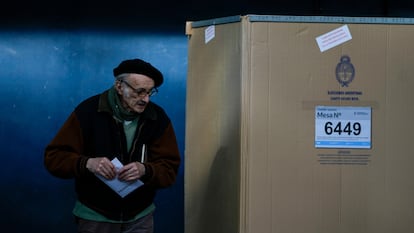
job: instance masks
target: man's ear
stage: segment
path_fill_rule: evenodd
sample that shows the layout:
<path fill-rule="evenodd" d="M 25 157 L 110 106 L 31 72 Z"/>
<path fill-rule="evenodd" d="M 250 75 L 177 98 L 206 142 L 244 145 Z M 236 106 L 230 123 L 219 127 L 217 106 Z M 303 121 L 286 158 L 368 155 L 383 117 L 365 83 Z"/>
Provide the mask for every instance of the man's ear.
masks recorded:
<path fill-rule="evenodd" d="M 122 94 L 122 90 L 120 89 L 122 89 L 121 84 L 122 82 L 120 80 L 116 80 L 114 84 L 114 86 L 118 94 L 121 95 Z"/>

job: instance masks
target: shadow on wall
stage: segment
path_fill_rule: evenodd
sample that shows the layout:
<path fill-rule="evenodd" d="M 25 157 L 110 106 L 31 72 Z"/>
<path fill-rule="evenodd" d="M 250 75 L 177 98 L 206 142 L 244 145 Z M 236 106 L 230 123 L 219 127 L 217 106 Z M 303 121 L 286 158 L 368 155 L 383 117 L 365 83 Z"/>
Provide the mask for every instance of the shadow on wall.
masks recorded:
<path fill-rule="evenodd" d="M 215 156 L 209 172 L 209 177 L 205 187 L 205 192 L 201 192 L 199 211 L 200 209 L 200 214 L 198 226 L 196 227 L 198 233 L 208 233 L 213 232 L 218 233 L 239 232 L 240 200 L 240 158 L 240 153 L 234 150 L 235 149 L 220 147 Z"/>

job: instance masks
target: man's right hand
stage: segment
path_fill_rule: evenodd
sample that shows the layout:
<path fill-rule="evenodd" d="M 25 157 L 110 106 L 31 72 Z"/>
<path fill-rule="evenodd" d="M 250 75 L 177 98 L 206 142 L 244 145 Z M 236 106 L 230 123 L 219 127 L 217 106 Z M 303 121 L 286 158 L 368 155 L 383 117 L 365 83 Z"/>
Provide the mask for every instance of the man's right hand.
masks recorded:
<path fill-rule="evenodd" d="M 109 159 L 105 157 L 98 157 L 96 158 L 89 158 L 87 162 L 86 167 L 89 171 L 95 174 L 101 175 L 103 177 L 109 180 L 114 179 L 116 176 L 116 169 L 115 167 Z"/>

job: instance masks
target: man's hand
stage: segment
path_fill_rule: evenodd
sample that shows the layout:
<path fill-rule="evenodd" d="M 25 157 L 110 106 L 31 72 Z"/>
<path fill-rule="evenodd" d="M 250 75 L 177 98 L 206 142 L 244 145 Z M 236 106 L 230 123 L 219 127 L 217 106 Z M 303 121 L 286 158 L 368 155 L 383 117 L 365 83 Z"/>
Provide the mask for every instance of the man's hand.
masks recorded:
<path fill-rule="evenodd" d="M 86 165 L 86 168 L 93 173 L 98 174 L 105 178 L 109 180 L 114 179 L 116 176 L 116 169 L 115 167 L 109 159 L 105 157 L 100 157 L 96 158 L 89 158 Z"/>
<path fill-rule="evenodd" d="M 119 170 L 118 177 L 120 180 L 127 181 L 134 181 L 140 178 L 144 175 L 145 175 L 145 166 L 141 163 L 137 162 L 133 162 L 124 166 Z"/>

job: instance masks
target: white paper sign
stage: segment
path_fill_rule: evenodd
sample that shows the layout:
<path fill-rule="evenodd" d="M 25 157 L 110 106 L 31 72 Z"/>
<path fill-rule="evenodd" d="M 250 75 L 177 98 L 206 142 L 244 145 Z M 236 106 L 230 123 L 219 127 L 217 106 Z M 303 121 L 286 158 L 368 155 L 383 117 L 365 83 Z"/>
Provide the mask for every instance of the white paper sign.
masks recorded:
<path fill-rule="evenodd" d="M 206 44 L 210 41 L 215 37 L 215 26 L 213 25 L 208 27 L 205 30 L 205 44 Z"/>
<path fill-rule="evenodd" d="M 344 25 L 344 26 L 322 35 L 316 38 L 316 40 L 321 52 L 323 52 L 329 49 L 339 45 L 347 41 L 352 39 L 352 38 L 351 34 L 347 25 Z"/>
<path fill-rule="evenodd" d="M 360 148 L 367 149 L 371 148 L 371 107 L 357 107 L 335 106 L 315 106 L 315 148 Z"/>

